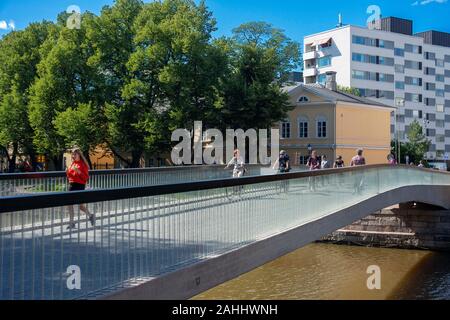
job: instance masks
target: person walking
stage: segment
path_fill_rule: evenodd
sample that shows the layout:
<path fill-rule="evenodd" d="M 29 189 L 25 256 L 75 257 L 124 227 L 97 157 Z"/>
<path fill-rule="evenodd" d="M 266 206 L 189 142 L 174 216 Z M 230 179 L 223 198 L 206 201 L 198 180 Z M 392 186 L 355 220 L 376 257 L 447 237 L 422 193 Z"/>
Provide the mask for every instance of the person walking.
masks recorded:
<path fill-rule="evenodd" d="M 285 150 L 281 150 L 279 156 L 279 157 L 275 162 L 274 166 L 273 167 L 274 170 L 277 169 L 278 173 L 286 173 L 290 172 L 291 169 L 290 164 L 290 160 L 289 156 Z M 286 193 L 289 191 L 289 180 L 284 180 L 286 181 L 281 181 L 281 185 L 280 187 L 283 192 Z"/>
<path fill-rule="evenodd" d="M 390 153 L 392 154 L 390 154 L 387 156 L 388 162 L 391 165 L 397 165 L 397 161 L 394 154 Z"/>
<path fill-rule="evenodd" d="M 330 163 L 327 159 L 326 155 L 322 155 L 321 160 L 321 169 L 329 169 L 331 168 L 331 164 Z"/>
<path fill-rule="evenodd" d="M 336 168 L 344 168 L 345 166 L 345 164 L 343 160 L 342 156 L 338 156 L 335 161 L 333 167 Z"/>
<path fill-rule="evenodd" d="M 354 194 L 361 194 L 363 185 L 364 185 L 364 177 L 362 171 L 360 172 L 355 172 L 354 189 Z M 352 158 L 350 166 L 353 167 L 366 165 L 366 160 L 364 156 L 363 157 L 363 152 L 362 148 L 357 150 L 357 155 L 356 155 Z"/>
<path fill-rule="evenodd" d="M 308 158 L 307 165 L 310 171 L 312 171 L 319 170 L 321 167 L 321 162 L 317 155 L 317 151 L 313 150 L 310 157 Z M 315 177 L 309 177 L 309 190 L 315 192 L 316 190 L 315 181 Z"/>
<path fill-rule="evenodd" d="M 245 167 L 245 163 L 241 156 L 240 157 L 240 153 L 239 149 L 235 149 L 233 154 L 233 158 L 230 161 L 225 168 L 226 169 L 231 168 L 229 167 L 233 166 L 233 178 L 239 178 L 243 176 L 246 170 Z"/>
<path fill-rule="evenodd" d="M 69 182 L 69 192 L 77 191 L 81 191 L 85 190 L 87 183 L 89 179 L 89 165 L 81 150 L 78 148 L 73 148 L 71 155 L 72 162 L 66 172 L 67 177 Z M 95 215 L 90 213 L 86 205 L 84 204 L 80 204 L 80 210 L 84 212 L 87 216 L 92 226 L 96 225 L 95 224 Z M 72 229 L 76 227 L 74 220 L 74 210 L 73 206 L 69 206 L 69 210 L 70 220 L 69 225 L 67 229 Z"/>
<path fill-rule="evenodd" d="M 291 169 L 290 164 L 290 160 L 289 156 L 286 151 L 282 150 L 281 149 L 279 156 L 279 157 L 276 161 L 273 167 L 274 171 L 276 169 L 280 173 L 286 173 L 290 171 Z"/>

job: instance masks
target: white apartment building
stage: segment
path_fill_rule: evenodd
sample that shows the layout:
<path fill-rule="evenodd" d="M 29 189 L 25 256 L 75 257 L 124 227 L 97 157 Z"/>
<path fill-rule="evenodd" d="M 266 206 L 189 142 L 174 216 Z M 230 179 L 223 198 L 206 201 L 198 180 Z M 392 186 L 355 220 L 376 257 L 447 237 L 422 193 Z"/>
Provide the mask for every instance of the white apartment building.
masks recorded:
<path fill-rule="evenodd" d="M 416 119 L 421 123 L 428 137 L 433 142 L 426 158 L 436 160 L 447 160 L 450 153 L 450 34 L 436 31 L 430 31 L 412 34 L 412 21 L 393 17 L 382 18 L 381 29 L 377 29 L 347 25 L 305 37 L 304 42 L 304 83 L 324 83 L 327 71 L 336 71 L 336 80 L 338 85 L 359 89 L 362 96 L 396 107 L 396 111 L 392 115 L 391 129 L 392 137 L 406 142 L 406 134 L 412 121 Z"/>

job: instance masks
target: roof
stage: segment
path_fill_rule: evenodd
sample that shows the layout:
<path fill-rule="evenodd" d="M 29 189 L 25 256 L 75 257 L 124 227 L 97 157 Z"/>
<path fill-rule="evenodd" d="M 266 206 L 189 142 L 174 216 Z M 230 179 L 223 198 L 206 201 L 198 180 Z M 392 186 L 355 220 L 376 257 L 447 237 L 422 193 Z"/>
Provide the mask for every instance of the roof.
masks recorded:
<path fill-rule="evenodd" d="M 338 91 L 334 91 L 330 90 L 319 84 L 301 84 L 299 85 L 282 87 L 284 92 L 289 93 L 296 89 L 301 87 L 305 90 L 322 97 L 327 100 L 334 103 L 339 102 L 347 102 L 352 103 L 363 104 L 372 106 L 383 107 L 393 109 L 393 107 L 373 100 L 351 94 Z"/>

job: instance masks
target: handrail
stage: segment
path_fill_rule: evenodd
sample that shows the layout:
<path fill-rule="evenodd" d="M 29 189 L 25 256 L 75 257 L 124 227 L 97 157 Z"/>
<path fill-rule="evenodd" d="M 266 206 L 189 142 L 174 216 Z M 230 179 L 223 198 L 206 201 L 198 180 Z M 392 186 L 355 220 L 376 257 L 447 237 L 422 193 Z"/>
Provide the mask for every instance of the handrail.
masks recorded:
<path fill-rule="evenodd" d="M 254 176 L 238 178 L 217 179 L 152 186 L 134 187 L 67 192 L 49 193 L 37 195 L 14 196 L 4 197 L 0 198 L 0 213 L 22 211 L 27 210 L 58 207 L 86 203 L 92 203 L 106 201 L 126 199 L 173 194 L 177 193 L 216 189 L 237 186 L 241 186 L 310 177 L 320 176 L 350 172 L 356 172 L 379 168 L 402 168 L 433 173 L 446 174 L 450 175 L 450 173 L 428 169 L 403 165 L 376 164 L 378 165 L 371 165 L 333 169 L 329 169 L 259 176 Z"/>
<path fill-rule="evenodd" d="M 191 169 L 200 170 L 205 170 L 213 168 L 222 168 L 226 165 L 191 165 L 187 166 L 170 166 L 162 167 L 140 168 L 117 169 L 103 170 L 89 170 L 90 175 L 124 174 L 138 173 L 159 172 L 174 171 L 193 170 Z M 66 171 L 49 171 L 47 172 L 41 172 L 19 173 L 4 173 L 0 174 L 0 180 L 14 180 L 31 179 L 59 177 L 66 177 Z M 252 167 L 261 167 L 261 165 L 253 164 L 249 164 L 245 166 Z"/>

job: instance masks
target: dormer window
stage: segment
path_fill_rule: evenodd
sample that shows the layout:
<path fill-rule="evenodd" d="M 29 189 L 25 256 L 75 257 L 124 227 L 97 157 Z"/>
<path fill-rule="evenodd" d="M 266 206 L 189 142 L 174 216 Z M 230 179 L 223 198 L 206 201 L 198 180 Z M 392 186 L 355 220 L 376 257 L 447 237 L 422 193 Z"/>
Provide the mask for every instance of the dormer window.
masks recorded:
<path fill-rule="evenodd" d="M 308 97 L 304 96 L 301 96 L 298 100 L 299 103 L 306 103 L 310 101 Z"/>

